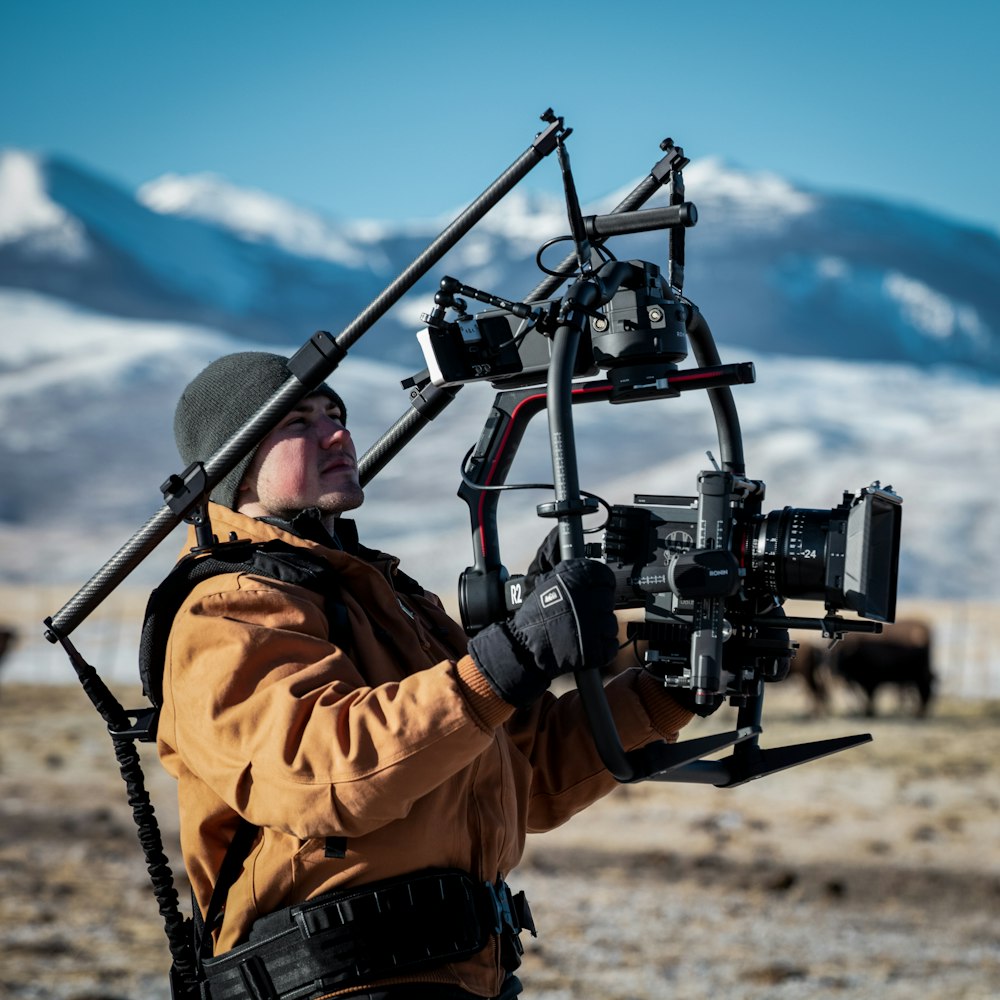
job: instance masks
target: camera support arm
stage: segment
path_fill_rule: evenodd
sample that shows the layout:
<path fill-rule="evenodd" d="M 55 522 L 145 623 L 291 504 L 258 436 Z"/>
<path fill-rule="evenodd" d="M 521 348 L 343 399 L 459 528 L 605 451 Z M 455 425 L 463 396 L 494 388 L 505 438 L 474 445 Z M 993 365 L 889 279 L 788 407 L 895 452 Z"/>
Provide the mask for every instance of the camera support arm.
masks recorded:
<path fill-rule="evenodd" d="M 550 109 L 542 117 L 547 124 L 530 145 L 483 193 L 476 198 L 420 255 L 335 338 L 323 330 L 315 334 L 290 360 L 289 367 L 293 374 L 247 423 L 204 462 L 203 493 L 181 488 L 192 470 L 170 478 L 164 486 L 166 502 L 58 612 L 46 620 L 46 636 L 52 643 L 71 633 L 155 548 L 208 495 L 213 487 L 306 395 L 335 370 L 351 346 L 439 261 L 469 230 L 536 166 L 569 131 Z"/>

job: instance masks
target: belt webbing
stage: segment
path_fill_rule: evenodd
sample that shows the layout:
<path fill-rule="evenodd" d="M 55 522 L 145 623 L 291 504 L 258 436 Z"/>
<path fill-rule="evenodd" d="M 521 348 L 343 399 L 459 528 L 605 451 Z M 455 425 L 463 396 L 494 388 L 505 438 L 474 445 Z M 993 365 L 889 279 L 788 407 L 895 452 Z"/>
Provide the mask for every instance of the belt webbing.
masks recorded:
<path fill-rule="evenodd" d="M 492 935 L 500 935 L 505 962 L 516 968 L 521 950 L 518 935 L 523 928 L 535 933 L 523 892 L 513 895 L 505 883 L 477 883 L 469 874 L 456 870 L 431 870 L 414 875 L 325 895 L 267 916 L 256 922 L 249 941 L 216 958 L 204 960 L 202 967 L 206 980 L 205 996 L 211 1000 L 298 1000 L 332 989 L 394 977 L 466 958 L 483 949 Z"/>

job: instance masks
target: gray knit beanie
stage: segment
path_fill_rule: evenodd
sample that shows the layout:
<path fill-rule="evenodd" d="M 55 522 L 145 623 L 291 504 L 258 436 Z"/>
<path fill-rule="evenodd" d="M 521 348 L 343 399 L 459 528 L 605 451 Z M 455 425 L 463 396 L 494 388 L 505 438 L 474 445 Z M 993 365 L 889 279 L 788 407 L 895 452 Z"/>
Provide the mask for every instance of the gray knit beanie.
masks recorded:
<path fill-rule="evenodd" d="M 241 352 L 224 356 L 211 363 L 189 383 L 182 393 L 175 412 L 174 431 L 178 449 L 185 466 L 197 461 L 206 461 L 256 413 L 291 376 L 285 357 L 265 352 Z M 230 509 L 236 509 L 239 487 L 256 451 L 256 447 L 212 489 L 211 499 Z M 314 391 L 325 395 L 338 404 L 345 420 L 347 411 L 340 397 L 325 382 Z"/>

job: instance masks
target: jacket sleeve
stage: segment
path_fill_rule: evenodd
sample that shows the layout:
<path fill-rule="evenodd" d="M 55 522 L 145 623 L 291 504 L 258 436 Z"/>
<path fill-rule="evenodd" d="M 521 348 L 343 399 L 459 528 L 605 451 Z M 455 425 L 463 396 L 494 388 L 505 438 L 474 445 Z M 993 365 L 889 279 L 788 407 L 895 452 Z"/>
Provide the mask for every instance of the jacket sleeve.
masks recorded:
<path fill-rule="evenodd" d="M 194 590 L 176 618 L 167 652 L 164 683 L 164 711 L 160 727 L 161 755 L 173 753 L 219 797 L 255 825 L 272 827 L 302 838 L 330 835 L 360 836 L 407 815 L 414 802 L 467 766 L 495 740 L 494 729 L 514 711 L 493 695 L 486 684 L 472 695 L 455 662 L 448 659 L 381 683 L 367 683 L 351 658 L 327 638 L 327 622 L 320 597 L 294 585 L 230 574 L 207 581 Z"/>
<path fill-rule="evenodd" d="M 530 764 L 531 786 L 528 801 L 527 828 L 529 832 L 541 832 L 559 826 L 585 807 L 612 790 L 618 783 L 603 764 L 592 737 L 582 699 L 575 689 L 557 698 L 550 694 L 542 698 L 529 710 L 516 716 L 508 725 L 516 746 Z M 623 748 L 631 750 L 657 740 L 676 741 L 679 732 L 693 717 L 691 712 L 678 705 L 647 672 L 630 668 L 613 678 L 604 688 Z"/>

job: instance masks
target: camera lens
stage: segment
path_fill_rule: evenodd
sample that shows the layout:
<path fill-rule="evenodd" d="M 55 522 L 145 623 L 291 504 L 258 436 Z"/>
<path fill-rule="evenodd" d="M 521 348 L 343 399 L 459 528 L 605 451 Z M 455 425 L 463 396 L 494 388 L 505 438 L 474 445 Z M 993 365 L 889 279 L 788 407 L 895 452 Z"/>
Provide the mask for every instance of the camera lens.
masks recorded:
<path fill-rule="evenodd" d="M 788 508 L 771 512 L 761 518 L 752 534 L 748 572 L 764 589 L 778 596 L 787 598 L 824 599 L 827 595 L 827 566 L 831 528 L 837 533 L 842 533 L 843 516 L 833 525 L 836 511 Z"/>

